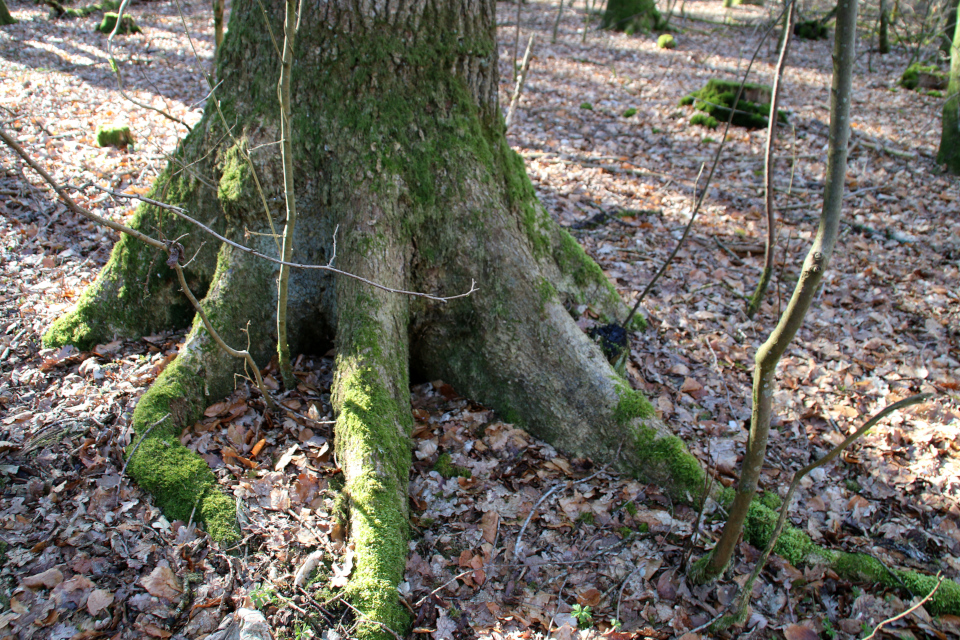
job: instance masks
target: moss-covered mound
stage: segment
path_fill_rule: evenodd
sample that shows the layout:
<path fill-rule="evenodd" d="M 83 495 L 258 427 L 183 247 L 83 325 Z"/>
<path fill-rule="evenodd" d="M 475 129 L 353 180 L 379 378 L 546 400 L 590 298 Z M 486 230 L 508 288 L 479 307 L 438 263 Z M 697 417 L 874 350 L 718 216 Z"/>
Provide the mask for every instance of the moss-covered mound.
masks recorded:
<path fill-rule="evenodd" d="M 740 83 L 736 81 L 710 79 L 704 88 L 687 96 L 680 101 L 680 105 L 692 105 L 704 114 L 695 114 L 690 123 L 715 128 L 718 123 L 726 122 L 733 109 Z M 749 84 L 744 85 L 740 99 L 733 112 L 732 125 L 750 128 L 762 128 L 767 126 L 768 122 L 771 88 L 765 85 Z M 788 122 L 784 111 L 778 111 L 778 119 L 784 123 Z"/>
<path fill-rule="evenodd" d="M 117 24 L 118 14 L 113 12 L 109 12 L 104 14 L 102 21 L 95 29 L 104 34 L 108 35 L 112 33 Z M 138 26 L 132 16 L 124 15 L 121 20 L 119 29 L 117 29 L 117 34 L 137 34 L 142 33 L 142 29 Z"/>
<path fill-rule="evenodd" d="M 810 20 L 798 21 L 794 26 L 794 35 L 798 38 L 808 40 L 821 40 L 829 38 L 829 29 L 822 21 L 816 20 Z"/>
<path fill-rule="evenodd" d="M 914 90 L 918 88 L 932 90 L 943 90 L 947 88 L 949 78 L 947 73 L 943 72 L 935 65 L 923 65 L 919 63 L 914 63 L 907 68 L 902 75 L 899 84 L 907 89 Z"/>
<path fill-rule="evenodd" d="M 104 0 L 100 3 L 88 5 L 76 8 L 66 8 L 61 3 L 56 0 L 45 0 L 46 4 L 51 7 L 51 17 L 60 18 L 81 18 L 86 17 L 94 13 L 102 12 L 117 11 L 121 4 L 121 0 Z"/>
<path fill-rule="evenodd" d="M 601 24 L 602 28 L 618 31 L 622 31 L 630 35 L 634 33 L 646 33 L 660 29 L 664 26 L 664 22 L 656 6 L 655 0 L 609 0 Z"/>
<path fill-rule="evenodd" d="M 674 38 L 671 34 L 663 34 L 658 37 L 657 44 L 658 48 L 663 49 L 672 49 L 676 48 L 676 42 Z"/>
<path fill-rule="evenodd" d="M 822 562 L 827 564 L 841 577 L 851 581 L 877 583 L 887 588 L 899 590 L 915 597 L 923 597 L 930 593 L 937 582 L 937 578 L 914 571 L 888 567 L 872 556 L 865 554 L 834 551 L 821 548 L 803 531 L 787 523 L 773 551 L 795 566 L 805 562 Z M 768 494 L 751 504 L 744 530 L 744 539 L 757 548 L 765 548 L 774 530 L 778 517 L 779 499 Z M 935 615 L 960 615 L 960 584 L 952 580 L 946 579 L 931 599 L 925 603 L 925 609 Z"/>
<path fill-rule="evenodd" d="M 110 146 L 118 148 L 125 148 L 130 144 L 134 144 L 134 139 L 129 126 L 106 125 L 99 125 L 96 134 L 96 139 L 98 147 L 103 147 Z"/>

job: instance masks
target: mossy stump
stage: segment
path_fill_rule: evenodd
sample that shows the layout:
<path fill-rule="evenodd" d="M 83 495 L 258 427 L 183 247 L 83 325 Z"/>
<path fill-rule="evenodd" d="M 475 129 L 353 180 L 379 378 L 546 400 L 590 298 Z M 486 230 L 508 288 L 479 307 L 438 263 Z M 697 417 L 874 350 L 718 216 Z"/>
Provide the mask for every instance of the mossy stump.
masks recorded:
<path fill-rule="evenodd" d="M 949 77 L 947 73 L 941 70 L 935 65 L 924 65 L 920 63 L 913 63 L 903 73 L 899 82 L 901 86 L 907 89 L 912 90 L 922 89 L 927 90 L 944 90 L 948 88 Z"/>
<path fill-rule="evenodd" d="M 817 41 L 829 38 L 829 28 L 819 20 L 814 20 L 808 20 L 798 21 L 794 26 L 794 34 L 798 39 Z"/>
<path fill-rule="evenodd" d="M 336 414 L 335 445 L 344 480 L 340 501 L 355 549 L 355 566 L 344 594 L 364 616 L 405 635 L 410 617 L 397 596 L 407 554 L 412 417 L 409 378 L 439 379 L 569 454 L 610 462 L 662 487 L 677 499 L 696 502 L 703 489 L 703 472 L 682 442 L 657 419 L 650 404 L 614 371 L 597 345 L 582 332 L 568 310 L 584 304 L 612 321 L 626 317 L 629 310 L 601 269 L 539 203 L 521 157 L 507 145 L 498 97 L 496 19 L 488 0 L 439 0 L 380 15 L 370 3 L 321 3 L 321 9 L 303 12 L 291 78 L 293 182 L 299 215 L 292 262 L 325 266 L 336 252 L 336 267 L 391 289 L 450 296 L 471 293 L 442 303 L 373 287 L 362 281 L 317 269 L 291 270 L 286 322 L 291 354 L 337 351 L 332 403 Z M 239 535 L 232 500 L 219 491 L 203 459 L 179 444 L 179 434 L 193 425 L 205 407 L 229 395 L 245 372 L 243 362 L 223 352 L 194 313 L 163 253 L 124 236 L 94 284 L 44 336 L 46 346 L 73 344 L 84 350 L 117 337 L 132 338 L 170 329 L 191 329 L 177 357 L 142 396 L 132 417 L 136 440 L 145 437 L 127 467 L 170 517 L 195 514 L 215 540 L 232 541 Z M 266 24 L 283 22 L 283 0 L 262 0 L 270 20 L 263 19 L 260 0 L 233 0 L 229 29 L 217 53 L 218 103 L 211 102 L 154 185 L 149 197 L 179 206 L 232 241 L 274 257 L 279 251 L 270 227 L 283 229 L 285 182 L 280 159 L 270 153 L 279 137 L 276 54 Z M 228 245 L 221 246 L 167 209 L 143 204 L 129 224 L 145 233 L 184 244 L 187 283 L 222 340 L 266 365 L 277 350 L 277 265 Z M 393 640 L 379 624 L 360 622 L 359 637 Z M 441 463 L 441 473 L 458 471 Z"/>
<path fill-rule="evenodd" d="M 688 95 L 679 102 L 681 106 L 693 106 L 703 114 L 695 114 L 691 120 L 691 124 L 697 124 L 713 128 L 729 119 L 732 112 L 731 124 L 747 128 L 763 128 L 767 126 L 770 107 L 771 88 L 765 85 L 745 83 L 735 109 L 734 106 L 740 85 L 738 81 L 714 79 L 709 80 L 703 88 Z M 787 122 L 786 113 L 778 109 L 778 117 L 781 122 Z"/>
<path fill-rule="evenodd" d="M 658 37 L 657 43 L 657 47 L 661 49 L 676 49 L 676 42 L 674 36 L 670 34 L 663 34 Z"/>
<path fill-rule="evenodd" d="M 116 32 L 121 35 L 138 34 L 142 33 L 142 30 L 131 15 L 124 15 L 120 21 L 120 25 Z M 112 34 L 117 24 L 118 14 L 114 12 L 105 13 L 101 22 L 95 29 L 103 34 L 108 35 Z"/>
<path fill-rule="evenodd" d="M 617 31 L 621 31 L 629 35 L 636 33 L 647 33 L 660 29 L 664 26 L 664 21 L 657 8 L 654 0 L 609 0 L 601 22 L 601 28 Z"/>
<path fill-rule="evenodd" d="M 96 134 L 96 142 L 98 147 L 106 147 L 108 146 L 123 149 L 135 142 L 134 138 L 129 127 L 125 125 L 99 125 Z"/>

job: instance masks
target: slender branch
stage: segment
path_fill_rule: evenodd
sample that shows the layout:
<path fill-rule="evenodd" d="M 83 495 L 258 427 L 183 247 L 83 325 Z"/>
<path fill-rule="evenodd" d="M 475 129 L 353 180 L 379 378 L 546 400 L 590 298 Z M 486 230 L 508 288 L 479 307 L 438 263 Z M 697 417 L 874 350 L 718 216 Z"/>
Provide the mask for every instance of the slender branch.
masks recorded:
<path fill-rule="evenodd" d="M 896 411 L 922 402 L 934 396 L 934 393 L 920 393 L 887 406 L 872 417 L 856 431 L 848 436 L 839 444 L 833 447 L 830 452 L 799 470 L 794 476 L 781 506 L 777 523 L 767 545 L 742 589 L 739 601 L 733 615 L 727 621 L 735 624 L 743 620 L 752 594 L 753 585 L 762 571 L 782 532 L 790 505 L 802 479 L 815 469 L 837 458 L 843 450 L 862 436 L 886 416 Z M 724 626 L 725 622 L 721 620 L 720 627 Z"/>
<path fill-rule="evenodd" d="M 527 73 L 530 65 L 532 48 L 535 37 L 535 35 L 531 33 L 525 52 L 521 66 L 519 76 L 516 81 L 515 89 L 510 103 L 505 121 L 505 129 L 509 130 L 512 122 L 516 107 L 523 89 Z"/>
<path fill-rule="evenodd" d="M 515 0 L 517 4 L 516 23 L 515 39 L 514 44 L 512 62 L 511 66 L 512 70 L 512 79 L 515 83 L 518 75 L 517 62 L 519 54 L 519 45 L 521 29 L 521 16 L 522 0 Z"/>
<path fill-rule="evenodd" d="M 937 576 L 938 580 L 935 586 L 928 594 L 915 604 L 903 612 L 897 615 L 880 622 L 868 636 L 862 640 L 872 640 L 881 629 L 887 624 L 894 622 L 903 618 L 917 610 L 935 594 L 945 579 L 941 572 L 937 572 Z"/>
<path fill-rule="evenodd" d="M 333 267 L 329 264 L 325 265 L 311 265 L 286 261 L 268 255 L 229 239 L 186 214 L 184 209 L 171 205 L 140 195 L 114 191 L 94 184 L 89 183 L 80 187 L 71 186 L 74 190 L 90 186 L 118 197 L 139 200 L 170 211 L 182 219 L 196 226 L 218 240 L 246 253 L 276 264 L 311 270 L 320 270 L 351 278 L 387 292 L 424 298 L 430 300 L 443 303 L 456 299 L 466 297 L 478 290 L 475 281 L 472 281 L 470 289 L 465 293 L 444 297 L 423 293 L 391 288 L 354 274 Z M 165 248 L 162 242 L 154 241 L 159 243 L 159 248 Z M 111 228 L 115 228 L 115 223 L 111 223 Z M 131 230 L 130 233 L 139 233 Z"/>
<path fill-rule="evenodd" d="M 786 63 L 795 12 L 795 1 L 791 0 L 788 5 L 783 31 L 783 40 L 775 72 L 772 88 L 764 162 L 765 185 L 765 202 L 767 225 L 764 266 L 760 280 L 747 308 L 747 317 L 753 319 L 760 307 L 771 279 L 774 266 L 776 235 L 776 217 L 773 182 L 774 162 L 773 154 L 778 122 L 778 109 L 783 75 Z"/>
<path fill-rule="evenodd" d="M 694 188 L 695 205 L 683 234 L 673 251 L 639 296 L 631 310 L 621 326 L 626 330 L 647 294 L 665 272 L 685 242 L 707 195 L 715 172 L 718 166 L 727 139 L 727 135 L 737 106 L 743 93 L 743 89 L 755 61 L 764 43 L 779 20 L 779 18 L 772 22 L 758 43 L 748 64 L 740 84 L 721 137 L 702 191 L 698 197 Z"/>
<path fill-rule="evenodd" d="M 564 5 L 564 0 L 560 0 L 560 2 L 553 28 L 551 40 L 551 44 L 555 44 L 557 40 L 559 27 L 563 11 Z"/>
<path fill-rule="evenodd" d="M 281 255 L 284 261 L 290 261 L 293 254 L 294 231 L 297 220 L 297 212 L 293 162 L 292 131 L 292 111 L 290 87 L 294 47 L 298 24 L 297 15 L 293 0 L 285 0 L 284 41 L 278 92 L 281 126 L 281 152 L 286 210 L 286 219 L 283 235 Z M 295 379 L 293 375 L 287 331 L 287 314 L 290 267 L 282 264 L 279 269 L 277 307 L 278 348 L 278 362 L 280 372 L 285 388 L 292 389 L 295 385 Z"/>
<path fill-rule="evenodd" d="M 807 311 L 812 304 L 835 246 L 840 225 L 850 130 L 850 113 L 856 33 L 857 0 L 839 0 L 833 57 L 834 65 L 829 136 L 828 164 L 823 206 L 818 230 L 806 258 L 793 294 L 776 327 L 756 354 L 752 396 L 753 404 L 750 428 L 736 493 L 719 540 L 693 577 L 697 581 L 713 578 L 725 570 L 733 555 L 758 484 L 767 446 L 776 386 L 776 372 L 779 361 L 802 325 Z"/>

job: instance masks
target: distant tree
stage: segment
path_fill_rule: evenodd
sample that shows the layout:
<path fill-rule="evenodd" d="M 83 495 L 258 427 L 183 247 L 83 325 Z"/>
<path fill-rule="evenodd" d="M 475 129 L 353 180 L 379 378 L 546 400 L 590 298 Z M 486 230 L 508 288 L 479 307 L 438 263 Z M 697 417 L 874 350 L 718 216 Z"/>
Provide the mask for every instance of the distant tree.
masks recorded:
<path fill-rule="evenodd" d="M 947 92 L 947 99 L 943 107 L 942 118 L 942 136 L 937 161 L 946 165 L 948 171 L 960 175 L 960 22 L 955 21 L 951 52 L 951 63 L 949 81 Z"/>
<path fill-rule="evenodd" d="M 953 38 L 957 23 L 958 9 L 960 5 L 960 0 L 946 0 L 944 8 L 944 21 L 945 27 L 941 37 L 941 50 L 946 56 L 950 56 L 953 42 Z"/>
<path fill-rule="evenodd" d="M 0 26 L 4 26 L 13 24 L 17 22 L 12 16 L 9 12 L 4 0 L 0 0 Z"/>
<path fill-rule="evenodd" d="M 609 0 L 601 22 L 601 28 L 622 31 L 629 34 L 637 32 L 643 33 L 662 28 L 663 20 L 653 0 Z"/>
<path fill-rule="evenodd" d="M 890 52 L 889 35 L 889 24 L 890 20 L 889 9 L 889 0 L 880 0 L 880 10 L 878 36 L 878 50 L 880 54 L 886 54 Z"/>

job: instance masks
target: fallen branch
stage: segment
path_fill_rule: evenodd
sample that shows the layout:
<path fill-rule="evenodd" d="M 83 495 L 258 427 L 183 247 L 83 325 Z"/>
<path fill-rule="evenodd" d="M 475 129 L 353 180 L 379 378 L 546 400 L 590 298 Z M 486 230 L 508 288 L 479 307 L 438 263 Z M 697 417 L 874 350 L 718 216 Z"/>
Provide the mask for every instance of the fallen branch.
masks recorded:
<path fill-rule="evenodd" d="M 508 110 L 505 120 L 505 129 L 509 130 L 512 122 L 516 107 L 523 89 L 528 69 L 530 64 L 532 48 L 535 36 L 531 33 L 525 52 L 521 66 L 519 76 L 516 81 L 516 85 Z"/>
<path fill-rule="evenodd" d="M 862 640 L 872 640 L 881 629 L 885 625 L 896 621 L 905 617 L 918 609 L 935 594 L 943 582 L 944 576 L 939 571 L 937 575 L 938 580 L 935 586 L 928 594 L 915 604 L 900 614 L 884 620 L 876 626 L 869 636 Z"/>

